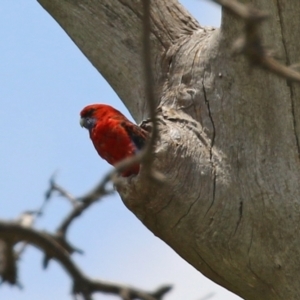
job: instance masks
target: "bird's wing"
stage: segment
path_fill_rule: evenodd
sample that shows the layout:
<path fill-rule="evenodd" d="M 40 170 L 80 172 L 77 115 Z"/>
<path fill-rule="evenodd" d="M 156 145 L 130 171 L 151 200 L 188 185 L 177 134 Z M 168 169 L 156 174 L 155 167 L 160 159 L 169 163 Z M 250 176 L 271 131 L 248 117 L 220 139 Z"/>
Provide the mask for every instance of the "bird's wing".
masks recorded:
<path fill-rule="evenodd" d="M 145 146 L 147 134 L 146 133 L 143 129 L 134 124 L 126 122 L 122 122 L 121 124 L 134 144 L 137 149 L 140 150 Z"/>

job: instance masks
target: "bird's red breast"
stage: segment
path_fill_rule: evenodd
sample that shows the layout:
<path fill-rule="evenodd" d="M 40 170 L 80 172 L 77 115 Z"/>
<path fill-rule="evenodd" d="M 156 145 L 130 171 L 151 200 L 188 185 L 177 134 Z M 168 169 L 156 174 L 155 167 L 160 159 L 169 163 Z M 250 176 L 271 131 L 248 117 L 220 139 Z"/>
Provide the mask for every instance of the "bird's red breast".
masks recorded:
<path fill-rule="evenodd" d="M 147 136 L 147 132 L 135 124 L 131 122 L 120 112 L 109 105 L 99 104 L 94 104 L 85 107 L 80 113 L 81 119 L 80 124 L 89 130 L 90 137 L 99 155 L 108 162 L 113 165 L 114 165 L 126 158 L 130 157 L 136 154 L 145 144 Z M 137 164 L 122 173 L 122 176 L 126 177 L 134 174 L 138 174 L 139 170 L 139 164 Z"/>

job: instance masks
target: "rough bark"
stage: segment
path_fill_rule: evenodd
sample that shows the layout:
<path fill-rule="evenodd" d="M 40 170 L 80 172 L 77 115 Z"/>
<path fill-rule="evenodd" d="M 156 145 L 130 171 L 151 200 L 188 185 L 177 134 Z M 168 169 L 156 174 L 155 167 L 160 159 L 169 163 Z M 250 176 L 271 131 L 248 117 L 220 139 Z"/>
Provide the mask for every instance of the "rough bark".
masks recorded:
<path fill-rule="evenodd" d="M 153 0 L 151 13 L 153 64 L 158 110 L 160 137 L 155 150 L 155 167 L 168 178 L 163 184 L 151 181 L 142 170 L 137 177 L 121 183 L 118 188 L 124 203 L 152 232 L 163 240 L 188 262 L 212 280 L 246 299 L 297 299 L 299 294 L 300 249 L 299 228 L 300 221 L 299 198 L 299 132 L 300 128 L 299 87 L 258 68 L 251 68 L 244 57 L 231 55 L 232 45 L 242 28 L 242 23 L 224 10 L 221 29 L 202 28 L 176 0 Z M 57 21 L 92 63 L 112 86 L 137 120 L 147 117 L 141 56 L 142 9 L 140 0 L 38 0 L 41 4 Z M 300 28 L 300 8 L 298 0 L 253 0 L 253 5 L 271 14 L 260 30 L 265 42 L 285 64 L 298 63 L 300 44 L 297 28 Z"/>

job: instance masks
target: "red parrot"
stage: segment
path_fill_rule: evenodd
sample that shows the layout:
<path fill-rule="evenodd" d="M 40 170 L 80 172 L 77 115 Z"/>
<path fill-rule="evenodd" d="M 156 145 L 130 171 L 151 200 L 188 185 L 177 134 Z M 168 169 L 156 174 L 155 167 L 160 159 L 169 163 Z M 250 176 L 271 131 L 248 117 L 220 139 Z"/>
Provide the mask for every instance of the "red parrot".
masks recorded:
<path fill-rule="evenodd" d="M 111 106 L 103 104 L 93 104 L 85 107 L 80 113 L 81 118 L 80 121 L 81 126 L 89 130 L 89 134 L 95 148 L 100 156 L 112 165 L 114 165 L 126 158 L 133 156 L 144 147 L 148 133 L 137 125 L 131 122 L 120 112 Z M 120 174 L 124 177 L 138 174 L 139 170 L 139 164 L 137 164 Z"/>

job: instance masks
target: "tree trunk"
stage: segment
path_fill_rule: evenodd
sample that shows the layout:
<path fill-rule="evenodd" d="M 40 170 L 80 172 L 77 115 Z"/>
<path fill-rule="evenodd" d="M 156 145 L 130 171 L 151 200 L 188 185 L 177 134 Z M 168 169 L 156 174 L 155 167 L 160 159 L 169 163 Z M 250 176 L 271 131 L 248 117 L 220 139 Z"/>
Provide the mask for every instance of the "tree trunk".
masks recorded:
<path fill-rule="evenodd" d="M 175 0 L 152 0 L 151 17 L 151 35 L 155 88 L 158 110 L 160 136 L 155 149 L 154 166 L 167 177 L 163 185 L 148 179 L 142 167 L 140 174 L 135 178 L 125 180 L 117 187 L 125 204 L 152 232 L 163 240 L 188 262 L 205 275 L 217 283 L 246 299 L 298 299 L 300 294 L 300 242 L 299 235 L 300 213 L 299 207 L 300 185 L 299 177 L 300 87 L 259 68 L 252 68 L 243 56 L 232 56 L 232 46 L 242 29 L 243 23 L 224 10 L 221 29 L 204 28 Z M 142 2 L 138 0 L 38 0 L 41 4 L 57 21 L 81 50 L 111 85 L 131 112 L 136 120 L 140 121 L 148 115 L 143 77 L 142 46 Z M 267 46 L 273 49 L 283 63 L 293 64 L 298 62 L 300 45 L 298 30 L 300 26 L 300 8 L 298 0 L 252 0 L 253 5 L 269 14 L 269 19 L 261 26 L 261 34 Z"/>

